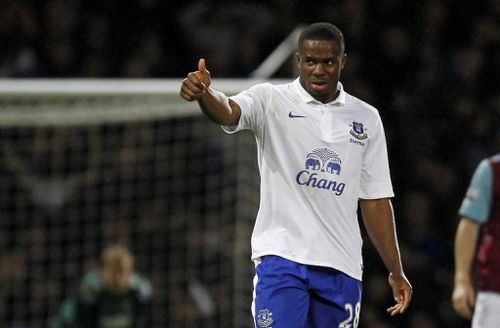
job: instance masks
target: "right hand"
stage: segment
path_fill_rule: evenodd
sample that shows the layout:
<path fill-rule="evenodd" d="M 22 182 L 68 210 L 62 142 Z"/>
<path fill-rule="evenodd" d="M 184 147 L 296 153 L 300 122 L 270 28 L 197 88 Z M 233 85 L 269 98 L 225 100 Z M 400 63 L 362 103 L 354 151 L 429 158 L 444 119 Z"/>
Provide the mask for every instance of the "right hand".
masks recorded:
<path fill-rule="evenodd" d="M 211 83 L 210 72 L 206 68 L 205 59 L 201 58 L 198 63 L 198 71 L 188 73 L 187 77 L 183 80 L 180 92 L 180 96 L 186 100 L 191 101 L 198 100 L 206 94 L 207 90 Z"/>
<path fill-rule="evenodd" d="M 469 320 L 471 319 L 474 311 L 475 299 L 475 292 L 474 288 L 471 283 L 465 282 L 456 282 L 452 295 L 452 301 L 453 307 L 456 313 L 462 317 Z"/>

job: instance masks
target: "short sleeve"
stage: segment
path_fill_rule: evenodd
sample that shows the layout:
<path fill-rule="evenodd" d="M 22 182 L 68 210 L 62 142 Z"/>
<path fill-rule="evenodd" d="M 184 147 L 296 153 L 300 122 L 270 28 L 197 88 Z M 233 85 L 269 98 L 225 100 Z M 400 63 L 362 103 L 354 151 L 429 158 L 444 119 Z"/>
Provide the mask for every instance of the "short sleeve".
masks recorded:
<path fill-rule="evenodd" d="M 363 158 L 360 186 L 360 198 L 365 199 L 374 199 L 390 197 L 394 196 L 390 174 L 386 141 L 385 134 L 382 122 L 378 115 L 372 131 L 369 131 L 369 143 Z"/>
<path fill-rule="evenodd" d="M 460 215 L 471 219 L 481 224 L 483 224 L 487 222 L 490 215 L 492 198 L 492 186 L 493 174 L 490 162 L 485 158 L 477 167 L 473 175 L 469 186 L 460 208 L 459 213 Z"/>
<path fill-rule="evenodd" d="M 264 116 L 264 107 L 267 100 L 270 88 L 270 84 L 266 83 L 253 86 L 247 90 L 243 91 L 236 95 L 231 97 L 230 99 L 238 104 L 241 109 L 241 116 L 237 126 L 221 126 L 226 133 L 233 133 L 242 130 L 248 129 L 255 132 L 261 129 Z"/>

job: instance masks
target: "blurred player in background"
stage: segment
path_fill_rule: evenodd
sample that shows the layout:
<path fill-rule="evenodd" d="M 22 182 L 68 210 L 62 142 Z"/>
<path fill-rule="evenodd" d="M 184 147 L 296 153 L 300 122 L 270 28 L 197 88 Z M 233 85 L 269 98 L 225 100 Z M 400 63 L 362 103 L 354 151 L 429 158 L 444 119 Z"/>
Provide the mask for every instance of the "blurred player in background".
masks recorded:
<path fill-rule="evenodd" d="M 292 82 L 283 85 L 259 84 L 231 98 L 210 87 L 211 78 L 204 59 L 199 60 L 198 71 L 189 73 L 182 83 L 180 95 L 188 101 L 196 100 L 204 113 L 228 133 L 249 129 L 256 135 L 261 183 L 260 207 L 252 236 L 252 258 L 256 265 L 252 310 L 256 327 L 356 327 L 359 321 L 362 284 L 362 240 L 357 217 L 358 203 L 361 209 L 365 227 L 389 272 L 388 279 L 396 304 L 386 310 L 392 315 L 403 313 L 410 304 L 412 288 L 403 271 L 397 238 L 393 210 L 390 198 L 394 196 L 390 176 L 384 130 L 378 111 L 368 104 L 345 92 L 339 80 L 346 61 L 344 38 L 340 30 L 330 23 L 314 23 L 305 28 L 299 37 L 297 58 L 300 76 Z"/>
<path fill-rule="evenodd" d="M 101 266 L 99 270 L 87 273 L 83 279 L 80 287 L 76 296 L 68 298 L 63 304 L 58 318 L 51 323 L 52 328 L 61 327 L 70 328 L 146 328 L 151 327 L 151 283 L 134 272 L 134 258 L 129 249 L 121 245 L 113 245 L 104 249 L 101 258 Z"/>
<path fill-rule="evenodd" d="M 468 190 L 459 210 L 459 214 L 461 218 L 457 229 L 455 241 L 455 265 L 454 288 L 452 296 L 453 307 L 460 316 L 466 319 L 472 319 L 472 328 L 498 327 L 500 322 L 500 281 L 499 277 L 500 271 L 500 153 L 490 158 L 485 159 L 479 164 L 474 173 Z M 474 261 L 477 269 L 473 271 Z"/>

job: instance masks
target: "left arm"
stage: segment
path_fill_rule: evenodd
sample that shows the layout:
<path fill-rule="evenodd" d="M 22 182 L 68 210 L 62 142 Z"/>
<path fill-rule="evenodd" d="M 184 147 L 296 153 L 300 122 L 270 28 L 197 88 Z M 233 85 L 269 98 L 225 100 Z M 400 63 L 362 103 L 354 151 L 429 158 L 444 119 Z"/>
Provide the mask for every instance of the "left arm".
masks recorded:
<path fill-rule="evenodd" d="M 371 240 L 381 257 L 389 273 L 388 281 L 393 293 L 396 304 L 386 310 L 393 316 L 403 313 L 410 304 L 412 293 L 412 287 L 404 273 L 397 238 L 393 209 L 390 199 L 385 198 L 383 199 L 364 199 L 360 200 L 360 204 L 364 225 Z"/>

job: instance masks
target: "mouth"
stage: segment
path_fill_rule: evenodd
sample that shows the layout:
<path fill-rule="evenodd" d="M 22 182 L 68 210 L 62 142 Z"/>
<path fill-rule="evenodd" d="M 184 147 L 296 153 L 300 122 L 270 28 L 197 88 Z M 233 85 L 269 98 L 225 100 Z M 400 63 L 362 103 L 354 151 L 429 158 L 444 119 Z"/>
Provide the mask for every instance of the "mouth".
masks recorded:
<path fill-rule="evenodd" d="M 327 88 L 328 84 L 328 82 L 323 80 L 312 80 L 310 83 L 312 89 L 316 91 L 323 91 Z"/>

